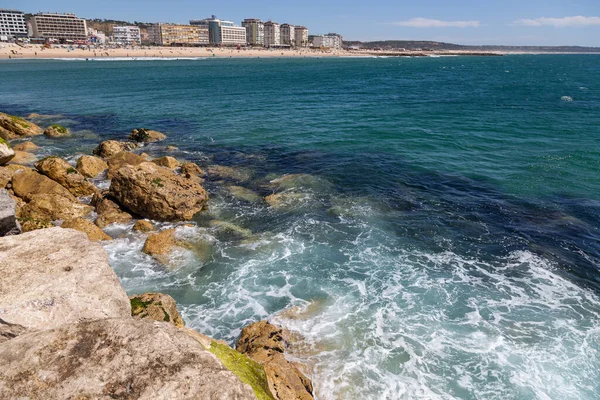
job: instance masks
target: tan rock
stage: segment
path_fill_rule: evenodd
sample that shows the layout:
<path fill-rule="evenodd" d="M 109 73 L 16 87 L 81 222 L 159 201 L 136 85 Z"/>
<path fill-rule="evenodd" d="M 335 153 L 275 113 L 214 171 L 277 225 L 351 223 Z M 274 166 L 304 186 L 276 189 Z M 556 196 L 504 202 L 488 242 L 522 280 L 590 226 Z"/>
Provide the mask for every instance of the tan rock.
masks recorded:
<path fill-rule="evenodd" d="M 154 226 L 153 225 L 150 221 L 146 220 L 138 220 L 135 224 L 133 228 L 134 231 L 143 232 L 149 232 L 154 230 Z"/>
<path fill-rule="evenodd" d="M 111 224 L 116 223 L 126 224 L 132 221 L 132 217 L 129 213 L 122 211 L 116 203 L 108 199 L 97 196 L 91 201 L 96 206 L 97 218 L 95 222 L 101 229 Z"/>
<path fill-rule="evenodd" d="M 56 138 L 67 137 L 71 135 L 70 131 L 67 128 L 57 124 L 55 124 L 48 127 L 44 130 L 44 135 L 51 138 Z"/>
<path fill-rule="evenodd" d="M 81 232 L 85 233 L 90 241 L 98 241 L 111 240 L 112 238 L 101 230 L 97 225 L 86 219 L 80 218 L 75 218 L 66 221 L 60 226 L 63 228 L 67 228 L 74 229 Z"/>
<path fill-rule="evenodd" d="M 253 172 L 247 168 L 237 167 L 233 167 L 217 165 L 213 165 L 208 168 L 208 175 L 214 178 L 220 179 L 231 180 L 241 182 L 245 182 L 251 180 L 253 176 Z"/>
<path fill-rule="evenodd" d="M 230 222 L 223 221 L 217 220 L 212 220 L 209 224 L 210 227 L 215 229 L 216 236 L 222 240 L 241 239 L 248 238 L 252 236 L 252 231 L 248 229 L 243 228 Z"/>
<path fill-rule="evenodd" d="M 251 386 L 244 383 L 219 360 L 212 352 L 183 330 L 166 323 L 147 320 L 139 320 L 130 317 L 97 320 L 66 325 L 56 329 L 22 334 L 0 345 L 0 399 L 129 399 L 144 400 L 167 399 L 222 399 L 249 400 L 257 398 Z"/>
<path fill-rule="evenodd" d="M 12 149 L 25 152 L 34 152 L 40 149 L 40 147 L 36 145 L 32 142 L 31 141 L 27 141 L 14 145 Z"/>
<path fill-rule="evenodd" d="M 293 364 L 286 360 L 284 354 L 287 348 L 284 331 L 266 321 L 260 321 L 244 328 L 237 345 L 237 351 L 246 354 L 251 358 L 264 366 L 268 381 L 270 390 L 276 399 L 283 400 L 313 400 L 313 390 L 311 381 L 298 370 Z"/>
<path fill-rule="evenodd" d="M 208 193 L 200 184 L 184 178 L 167 169 L 157 166 L 152 163 L 145 162 L 137 166 L 125 166 L 118 170 L 112 179 L 109 193 L 122 205 L 129 210 L 146 218 L 163 221 L 177 221 L 190 220 L 193 215 L 201 211 L 208 201 Z"/>
<path fill-rule="evenodd" d="M 51 228 L 14 236 L 0 238 L 0 303 L 3 321 L 21 325 L 29 329 L 52 329 L 86 320 L 108 318 L 129 318 L 131 312 L 129 300 L 121 286 L 118 278 L 109 264 L 106 252 L 99 244 L 90 242 L 83 233 L 71 229 Z M 1 370 L 5 370 L 6 364 L 0 361 Z M 7 398 L 2 395 L 2 386 L 0 382 L 0 398 Z"/>
<path fill-rule="evenodd" d="M 167 136 L 160 132 L 152 130 L 148 130 L 143 128 L 134 129 L 130 135 L 129 134 L 129 139 L 137 142 L 148 143 L 165 140 Z"/>
<path fill-rule="evenodd" d="M 109 140 L 101 143 L 93 150 L 93 154 L 94 154 L 106 159 L 112 157 L 117 154 L 124 151 L 130 151 L 136 149 L 139 145 L 133 142 L 121 142 L 113 140 Z"/>
<path fill-rule="evenodd" d="M 29 197 L 41 194 L 53 194 L 61 196 L 69 200 L 74 201 L 75 197 L 65 188 L 51 179 L 32 170 L 24 170 L 13 175 L 11 181 L 13 190 L 15 195 L 27 201 Z"/>
<path fill-rule="evenodd" d="M 130 296 L 130 300 L 132 308 L 132 316 L 139 319 L 148 319 L 167 322 L 172 324 L 177 327 L 181 328 L 185 325 L 179 314 L 175 300 L 171 296 L 160 293 L 147 293 L 139 295 Z"/>
<path fill-rule="evenodd" d="M 204 183 L 204 178 L 202 177 L 206 174 L 196 163 L 190 162 L 184 163 L 181 167 L 181 175 L 189 179 L 195 180 L 196 182 L 200 184 Z"/>
<path fill-rule="evenodd" d="M 139 155 L 148 161 L 151 161 L 152 158 L 148 153 L 144 152 L 142 153 L 139 154 Z"/>
<path fill-rule="evenodd" d="M 33 164 L 38 159 L 37 156 L 31 153 L 17 150 L 14 150 L 15 155 L 14 156 L 10 161 L 11 164 Z"/>
<path fill-rule="evenodd" d="M 277 193 L 269 195 L 264 198 L 265 202 L 270 206 L 276 209 L 285 209 L 294 208 L 300 206 L 308 200 L 309 196 L 305 193 L 290 191 L 285 192 Z"/>
<path fill-rule="evenodd" d="M 76 167 L 80 174 L 88 178 L 94 178 L 100 174 L 108 169 L 108 165 L 105 161 L 98 157 L 85 155 L 78 159 Z"/>
<path fill-rule="evenodd" d="M 120 168 L 126 165 L 131 165 L 136 166 L 147 161 L 142 157 L 130 152 L 123 151 L 115 155 L 108 159 L 108 169 L 107 176 L 110 180 Z"/>
<path fill-rule="evenodd" d="M 14 173 L 8 169 L 3 167 L 0 167 L 0 189 L 4 189 L 10 182 Z"/>
<path fill-rule="evenodd" d="M 35 167 L 39 172 L 60 184 L 67 189 L 76 197 L 83 196 L 90 196 L 97 192 L 96 187 L 66 161 L 58 157 L 51 156 L 53 157 L 47 157 L 35 163 Z"/>
<path fill-rule="evenodd" d="M 232 196 L 237 199 L 240 200 L 252 203 L 262 202 L 263 198 L 255 192 L 249 189 L 239 186 L 230 186 L 226 188 Z"/>
<path fill-rule="evenodd" d="M 170 152 L 178 151 L 180 149 L 177 147 L 172 145 L 168 145 L 170 146 L 167 146 L 166 150 Z"/>
<path fill-rule="evenodd" d="M 7 322 L 0 319 L 0 344 L 4 342 L 14 338 L 26 332 L 27 329 L 21 325 L 15 324 L 11 324 Z"/>
<path fill-rule="evenodd" d="M 168 229 L 155 234 L 150 235 L 146 240 L 143 247 L 142 252 L 151 256 L 161 263 L 167 265 L 170 263 L 168 257 L 175 248 L 179 246 L 179 243 L 175 236 L 176 229 Z"/>
<path fill-rule="evenodd" d="M 0 139 L 9 140 L 32 136 L 41 135 L 44 131 L 39 126 L 22 118 L 2 113 L 0 113 Z"/>
<path fill-rule="evenodd" d="M 93 209 L 92 207 L 74 200 L 55 194 L 38 194 L 29 196 L 29 202 L 22 207 L 20 211 L 20 217 L 22 221 L 32 220 L 35 221 L 44 221 L 67 220 L 84 216 L 90 213 Z"/>
<path fill-rule="evenodd" d="M 177 168 L 181 166 L 181 163 L 174 158 L 169 156 L 166 156 L 152 160 L 153 163 L 160 166 L 168 168 L 172 170 Z"/>

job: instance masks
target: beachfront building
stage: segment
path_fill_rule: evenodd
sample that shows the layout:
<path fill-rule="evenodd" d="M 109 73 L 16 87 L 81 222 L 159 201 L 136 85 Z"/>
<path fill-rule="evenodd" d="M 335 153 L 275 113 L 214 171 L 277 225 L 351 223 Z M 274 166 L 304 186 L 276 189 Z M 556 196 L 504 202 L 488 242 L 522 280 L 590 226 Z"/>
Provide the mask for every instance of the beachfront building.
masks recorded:
<path fill-rule="evenodd" d="M 199 26 L 160 23 L 149 26 L 148 31 L 149 41 L 154 44 L 162 46 L 197 46 L 206 44 L 206 38 L 201 39 Z"/>
<path fill-rule="evenodd" d="M 281 39 L 280 26 L 277 22 L 269 21 L 264 24 L 264 44 L 266 47 L 273 46 L 277 46 L 281 45 Z"/>
<path fill-rule="evenodd" d="M 295 27 L 296 26 L 285 23 L 280 26 L 280 37 L 281 43 L 282 45 L 286 45 L 291 47 L 295 47 Z"/>
<path fill-rule="evenodd" d="M 318 35 L 313 38 L 313 47 L 327 48 L 332 49 L 341 49 L 342 45 L 342 36 L 337 34 L 330 33 L 326 35 Z"/>
<path fill-rule="evenodd" d="M 209 26 L 208 21 L 204 20 L 191 20 L 190 23 L 191 26 L 195 26 L 198 28 L 199 42 L 202 45 L 209 45 L 210 43 L 210 39 Z"/>
<path fill-rule="evenodd" d="M 141 42 L 141 33 L 139 27 L 135 26 L 113 26 L 113 40 L 116 44 L 124 46 L 135 45 L 139 45 Z"/>
<path fill-rule="evenodd" d="M 28 31 L 24 13 L 16 10 L 0 9 L 0 41 L 6 41 L 25 38 L 28 36 Z"/>
<path fill-rule="evenodd" d="M 40 13 L 31 17 L 31 21 L 33 36 L 37 38 L 43 38 L 47 40 L 57 40 L 61 42 L 83 42 L 87 41 L 87 27 L 86 20 L 77 17 L 73 14 L 44 13 Z"/>
<path fill-rule="evenodd" d="M 194 20 L 190 21 L 190 24 L 196 26 L 208 26 L 209 42 L 213 45 L 222 45 L 226 46 L 239 45 L 246 45 L 246 28 L 235 25 L 233 22 L 218 19 L 213 15 L 213 17 L 202 20 Z"/>
<path fill-rule="evenodd" d="M 241 25 L 246 29 L 246 37 L 248 45 L 259 46 L 263 46 L 265 42 L 264 41 L 264 23 L 259 19 L 250 18 L 252 19 L 244 19 Z"/>
<path fill-rule="evenodd" d="M 309 44 L 309 35 L 308 30 L 306 27 L 302 26 L 295 26 L 295 43 L 296 47 L 307 47 Z"/>
<path fill-rule="evenodd" d="M 106 42 L 106 36 L 104 32 L 91 28 L 88 27 L 88 39 L 91 43 L 96 44 L 104 45 Z"/>

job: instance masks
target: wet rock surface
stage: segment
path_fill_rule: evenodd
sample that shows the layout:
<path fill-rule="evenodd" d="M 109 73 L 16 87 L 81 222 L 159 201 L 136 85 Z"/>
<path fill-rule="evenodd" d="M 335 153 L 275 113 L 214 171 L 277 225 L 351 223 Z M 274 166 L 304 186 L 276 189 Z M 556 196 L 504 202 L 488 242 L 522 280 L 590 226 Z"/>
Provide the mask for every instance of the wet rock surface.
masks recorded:
<path fill-rule="evenodd" d="M 130 135 L 129 134 L 129 139 L 136 142 L 146 143 L 150 143 L 164 140 L 168 137 L 166 135 L 158 131 L 141 128 L 137 129 L 134 129 Z"/>
<path fill-rule="evenodd" d="M 137 143 L 131 142 L 122 142 L 114 140 L 109 140 L 101 143 L 94 149 L 92 153 L 106 159 L 112 157 L 121 152 L 126 151 L 131 151 L 135 149 L 139 146 Z"/>

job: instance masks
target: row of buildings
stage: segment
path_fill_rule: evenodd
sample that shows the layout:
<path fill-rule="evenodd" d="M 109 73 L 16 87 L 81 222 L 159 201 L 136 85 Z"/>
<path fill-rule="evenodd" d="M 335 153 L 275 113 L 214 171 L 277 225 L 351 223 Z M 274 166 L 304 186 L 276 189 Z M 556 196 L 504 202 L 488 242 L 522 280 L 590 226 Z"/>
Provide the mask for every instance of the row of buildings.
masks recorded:
<path fill-rule="evenodd" d="M 210 18 L 190 21 L 189 25 L 163 23 L 151 24 L 144 33 L 138 26 L 113 26 L 112 31 L 112 42 L 119 45 L 137 45 L 143 43 L 165 46 L 201 46 L 205 45 L 230 46 L 301 47 L 315 47 L 342 48 L 342 36 L 335 34 L 315 36 L 312 43 L 309 42 L 309 36 L 307 27 L 268 21 L 264 22 L 254 18 L 244 20 L 240 27 L 231 21 L 221 20 L 214 15 Z M 4 41 L 24 39 L 28 37 L 38 41 L 53 41 L 78 44 L 91 43 L 104 43 L 109 40 L 103 33 L 87 27 L 86 20 L 78 17 L 73 14 L 41 13 L 34 15 L 27 22 L 23 11 L 0 9 L 0 41 Z"/>

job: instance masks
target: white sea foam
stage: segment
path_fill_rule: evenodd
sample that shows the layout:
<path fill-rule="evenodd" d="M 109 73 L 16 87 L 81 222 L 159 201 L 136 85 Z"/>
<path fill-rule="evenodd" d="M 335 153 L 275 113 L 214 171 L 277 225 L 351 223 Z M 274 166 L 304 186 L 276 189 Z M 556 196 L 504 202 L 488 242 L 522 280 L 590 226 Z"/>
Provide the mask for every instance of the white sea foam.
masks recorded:
<path fill-rule="evenodd" d="M 166 61 L 195 60 L 205 60 L 210 57 L 86 57 L 88 58 L 80 57 L 74 57 L 72 58 L 50 58 L 51 60 L 66 61 Z"/>

